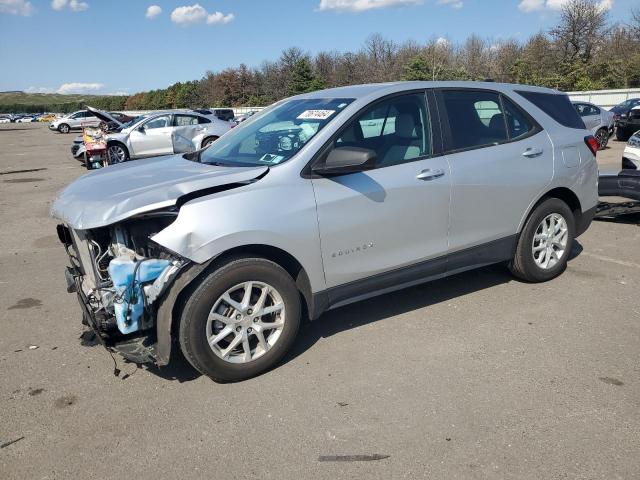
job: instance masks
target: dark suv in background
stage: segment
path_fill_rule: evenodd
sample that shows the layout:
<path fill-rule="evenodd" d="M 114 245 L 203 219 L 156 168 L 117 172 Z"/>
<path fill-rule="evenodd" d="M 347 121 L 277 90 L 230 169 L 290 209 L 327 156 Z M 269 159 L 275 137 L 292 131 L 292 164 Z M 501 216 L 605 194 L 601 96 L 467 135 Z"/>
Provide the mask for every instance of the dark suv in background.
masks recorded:
<path fill-rule="evenodd" d="M 640 129 L 640 109 L 631 110 L 636 107 L 640 107 L 640 98 L 631 98 L 613 107 L 610 111 L 614 113 L 614 118 L 616 129 L 616 139 L 624 141 L 628 140 L 631 135 Z"/>

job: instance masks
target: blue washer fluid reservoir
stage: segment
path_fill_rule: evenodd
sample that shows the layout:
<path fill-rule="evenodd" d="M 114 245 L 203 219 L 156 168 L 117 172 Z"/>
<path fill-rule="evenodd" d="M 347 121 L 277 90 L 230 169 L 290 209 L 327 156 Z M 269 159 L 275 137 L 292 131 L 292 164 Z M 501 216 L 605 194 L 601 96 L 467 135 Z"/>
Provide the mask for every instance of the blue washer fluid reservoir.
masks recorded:
<path fill-rule="evenodd" d="M 170 261 L 159 259 L 144 259 L 140 261 L 134 261 L 128 256 L 120 256 L 113 259 L 109 264 L 108 271 L 114 285 L 116 297 L 120 299 L 113 302 L 118 327 L 121 333 L 126 334 L 139 330 L 139 321 L 144 312 L 144 303 L 142 285 L 155 279 L 170 265 Z M 135 272 L 135 286 L 134 283 L 134 270 Z"/>

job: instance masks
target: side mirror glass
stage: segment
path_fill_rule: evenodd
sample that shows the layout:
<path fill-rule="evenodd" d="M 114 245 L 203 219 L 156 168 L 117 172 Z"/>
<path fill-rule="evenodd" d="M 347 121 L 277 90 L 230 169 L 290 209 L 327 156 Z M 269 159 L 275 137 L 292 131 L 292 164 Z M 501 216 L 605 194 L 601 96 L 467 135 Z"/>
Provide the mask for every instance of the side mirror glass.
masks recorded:
<path fill-rule="evenodd" d="M 312 168 L 313 172 L 323 176 L 338 175 L 361 172 L 375 168 L 377 159 L 377 155 L 374 150 L 356 147 L 338 147 L 332 149 L 323 163 L 317 165 Z"/>

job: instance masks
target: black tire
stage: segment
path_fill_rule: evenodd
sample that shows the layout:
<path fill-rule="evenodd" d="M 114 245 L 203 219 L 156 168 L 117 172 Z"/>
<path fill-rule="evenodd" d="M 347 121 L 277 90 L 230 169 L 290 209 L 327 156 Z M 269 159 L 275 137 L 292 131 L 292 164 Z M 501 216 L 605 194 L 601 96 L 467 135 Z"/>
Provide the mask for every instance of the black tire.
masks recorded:
<path fill-rule="evenodd" d="M 603 150 L 607 147 L 609 139 L 609 132 L 607 128 L 601 128 L 594 135 L 597 141 L 599 146 L 599 150 Z"/>
<path fill-rule="evenodd" d="M 109 164 L 115 164 L 124 162 L 129 160 L 130 158 L 128 150 L 125 145 L 119 143 L 115 143 L 108 144 L 107 149 Z M 122 158 L 118 157 L 111 149 L 117 149 L 122 152 L 123 156 Z M 115 156 L 116 160 L 112 160 Z"/>
<path fill-rule="evenodd" d="M 70 128 L 68 124 L 63 123 L 58 126 L 58 129 L 59 133 L 67 134 L 70 130 Z"/>
<path fill-rule="evenodd" d="M 202 148 L 203 149 L 208 147 L 213 143 L 220 137 L 209 137 L 203 140 L 201 149 Z"/>
<path fill-rule="evenodd" d="M 261 258 L 245 258 L 232 259 L 208 275 L 194 288 L 185 303 L 180 317 L 179 340 L 183 355 L 196 370 L 218 382 L 233 382 L 248 379 L 266 371 L 278 363 L 294 343 L 299 328 L 301 312 L 300 295 L 293 280 L 285 270 L 274 262 Z M 285 307 L 285 322 L 282 332 L 276 342 L 268 351 L 258 358 L 245 363 L 230 363 L 216 355 L 208 344 L 206 332 L 207 318 L 217 299 L 234 286 L 247 281 L 259 281 L 267 283 L 279 292 Z"/>
<path fill-rule="evenodd" d="M 631 135 L 627 130 L 617 126 L 616 131 L 616 139 L 620 141 L 627 141 Z"/>
<path fill-rule="evenodd" d="M 528 218 L 520 235 L 514 257 L 509 266 L 513 275 L 524 281 L 535 283 L 548 281 L 560 275 L 566 268 L 575 236 L 575 221 L 574 214 L 565 202 L 556 198 L 548 198 L 538 205 Z M 560 259 L 557 264 L 550 268 L 544 269 L 536 264 L 532 250 L 535 232 L 542 221 L 549 215 L 554 213 L 562 216 L 566 221 L 568 233 L 566 248 L 564 254 Z"/>

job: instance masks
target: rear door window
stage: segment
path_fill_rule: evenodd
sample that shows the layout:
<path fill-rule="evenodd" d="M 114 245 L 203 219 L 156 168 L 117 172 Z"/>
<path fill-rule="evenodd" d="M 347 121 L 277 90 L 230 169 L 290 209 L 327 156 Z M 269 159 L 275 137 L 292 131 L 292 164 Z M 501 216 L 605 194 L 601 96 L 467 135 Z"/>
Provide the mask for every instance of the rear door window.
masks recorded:
<path fill-rule="evenodd" d="M 526 91 L 515 91 L 520 95 L 535 105 L 557 122 L 566 127 L 578 129 L 585 129 L 584 123 L 574 107 L 571 103 L 567 95 L 563 94 L 557 94 L 540 92 Z"/>
<path fill-rule="evenodd" d="M 517 139 L 526 135 L 533 130 L 534 130 L 535 126 L 527 115 L 509 99 L 503 96 L 502 99 L 502 103 L 506 120 L 509 139 Z"/>
<path fill-rule="evenodd" d="M 174 126 L 178 127 L 194 125 L 198 125 L 198 117 L 191 115 L 178 114 L 174 116 Z"/>
<path fill-rule="evenodd" d="M 475 90 L 442 90 L 441 94 L 448 118 L 448 127 L 450 140 L 449 150 L 459 150 L 494 145 L 508 140 L 505 116 L 501 106 L 499 93 L 495 92 Z"/>

